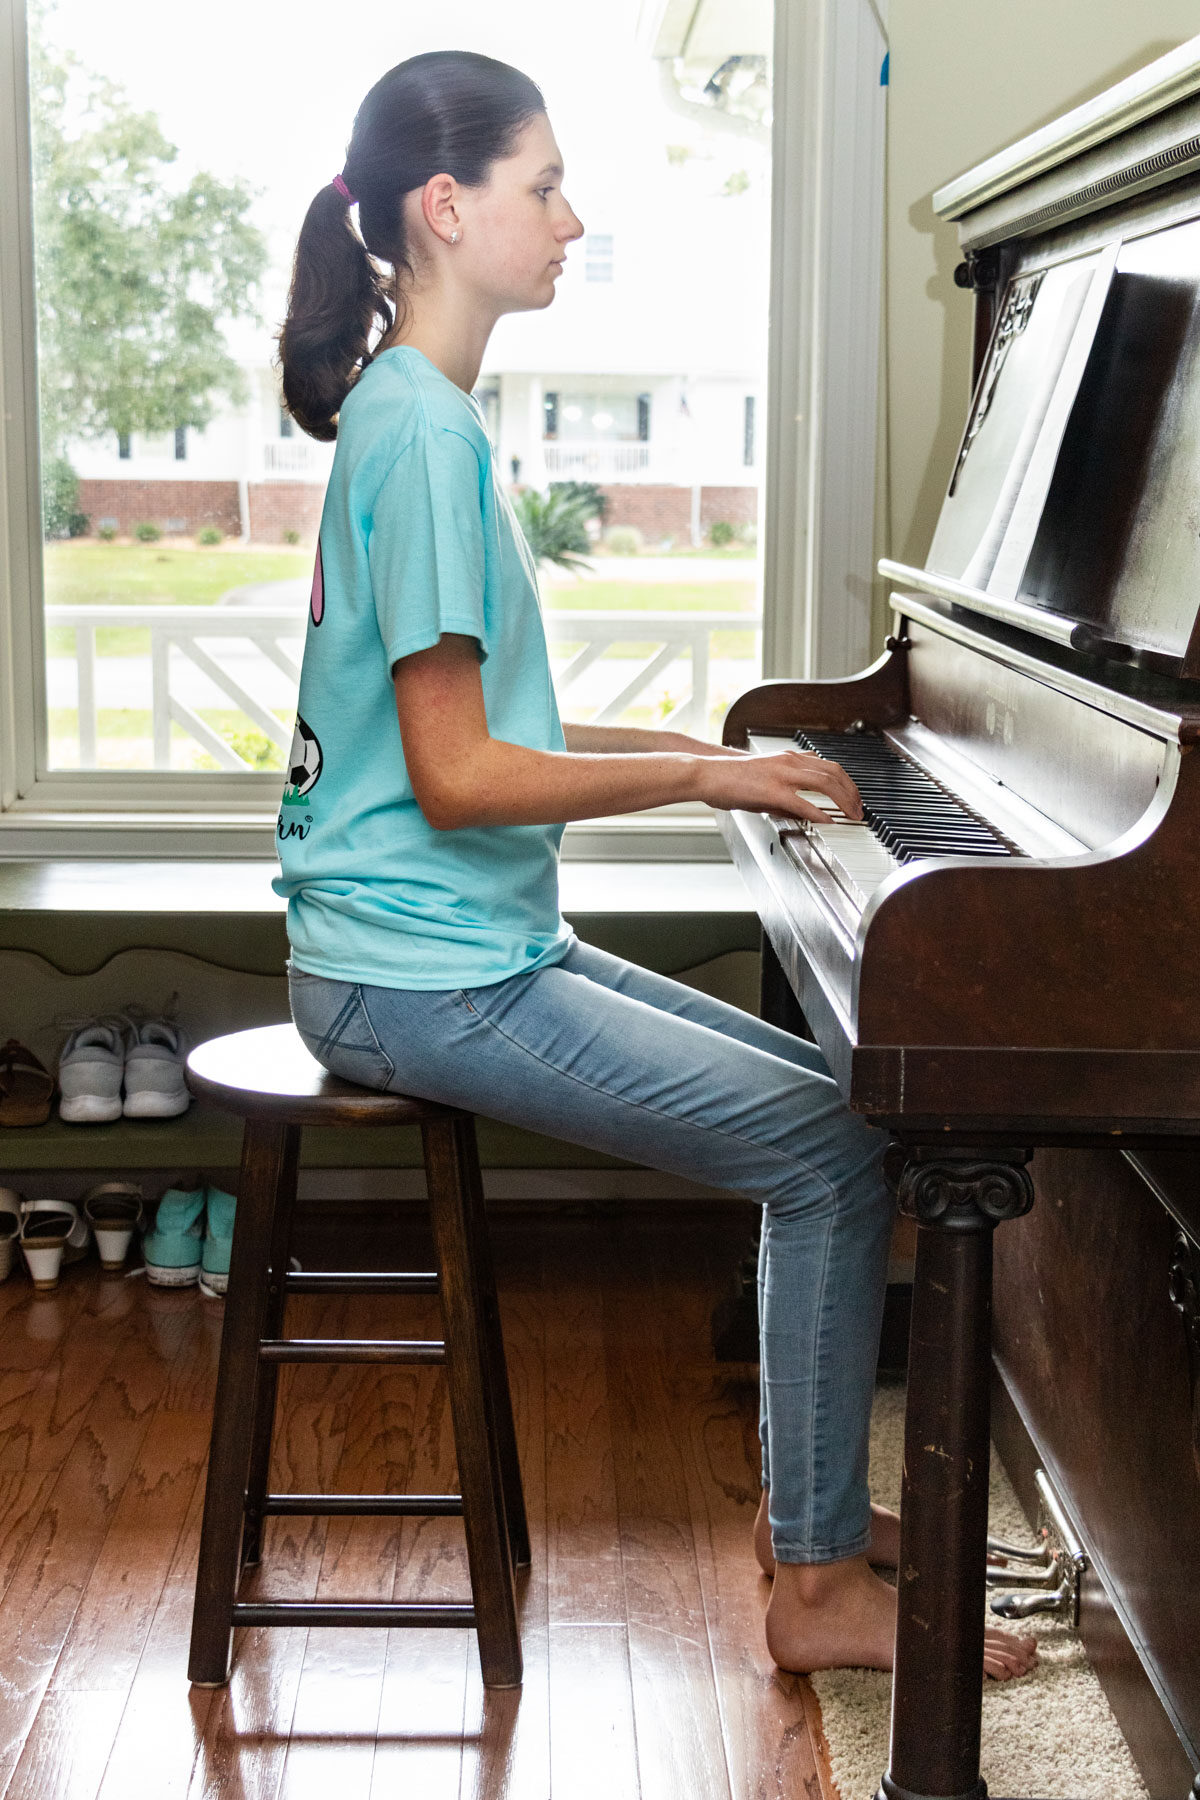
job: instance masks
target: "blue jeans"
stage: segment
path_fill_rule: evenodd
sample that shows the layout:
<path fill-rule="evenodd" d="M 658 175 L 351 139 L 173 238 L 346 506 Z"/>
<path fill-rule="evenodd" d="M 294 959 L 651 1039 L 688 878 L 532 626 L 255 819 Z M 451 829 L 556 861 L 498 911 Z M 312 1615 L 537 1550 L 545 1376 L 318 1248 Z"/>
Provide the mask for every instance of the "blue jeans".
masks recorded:
<path fill-rule="evenodd" d="M 768 1487 L 774 1552 L 782 1562 L 830 1562 L 863 1552 L 869 1540 L 868 1432 L 893 1210 L 879 1171 L 886 1137 L 846 1109 L 819 1049 L 740 1010 L 575 941 L 561 962 L 478 989 L 421 991 L 355 985 L 291 970 L 290 995 L 295 1026 L 316 1058 L 334 1073 L 361 1084 L 429 1098 L 757 1199 L 764 1207 L 760 1283 L 763 1480 Z"/>

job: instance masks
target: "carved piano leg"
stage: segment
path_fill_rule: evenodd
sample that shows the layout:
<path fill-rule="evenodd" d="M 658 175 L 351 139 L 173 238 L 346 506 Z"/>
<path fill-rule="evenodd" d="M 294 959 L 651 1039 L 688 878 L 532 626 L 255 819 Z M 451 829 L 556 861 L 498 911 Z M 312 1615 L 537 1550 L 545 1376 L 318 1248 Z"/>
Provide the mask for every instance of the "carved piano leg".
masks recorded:
<path fill-rule="evenodd" d="M 997 1223 L 1027 1213 L 1034 1199 L 1025 1151 L 957 1154 L 941 1149 L 912 1151 L 898 1183 L 901 1210 L 918 1221 L 906 1420 L 897 1636 L 889 1766 L 877 1800 L 984 1800 L 987 1792 L 979 1771 L 990 1428 L 992 1233 Z"/>

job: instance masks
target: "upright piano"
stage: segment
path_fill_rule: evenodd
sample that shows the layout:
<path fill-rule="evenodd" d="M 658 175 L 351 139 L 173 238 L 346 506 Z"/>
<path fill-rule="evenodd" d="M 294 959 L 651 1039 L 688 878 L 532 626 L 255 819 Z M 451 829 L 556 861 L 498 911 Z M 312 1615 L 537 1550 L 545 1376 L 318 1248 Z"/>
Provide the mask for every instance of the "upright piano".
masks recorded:
<path fill-rule="evenodd" d="M 760 753 L 793 743 L 844 764 L 864 795 L 865 822 L 726 814 L 722 829 L 761 918 L 767 943 L 851 1106 L 893 1134 L 899 1205 L 917 1224 L 891 1750 L 879 1800 L 967 1800 L 987 1793 L 979 1773 L 993 1230 L 1032 1208 L 1031 1156 L 1046 1147 L 1181 1150 L 1200 1140 L 1200 103 L 1200 37 L 942 190 L 934 206 L 958 226 L 965 257 L 955 279 L 976 296 L 976 381 L 926 566 L 879 565 L 890 587 L 891 636 L 874 666 L 845 681 L 765 681 L 731 707 L 724 741 Z"/>

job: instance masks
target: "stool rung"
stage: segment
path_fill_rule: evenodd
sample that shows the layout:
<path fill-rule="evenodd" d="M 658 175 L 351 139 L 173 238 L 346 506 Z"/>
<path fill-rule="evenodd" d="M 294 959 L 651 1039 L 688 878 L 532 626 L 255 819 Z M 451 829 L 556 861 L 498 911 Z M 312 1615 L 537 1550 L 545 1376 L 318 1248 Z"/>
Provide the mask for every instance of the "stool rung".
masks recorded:
<path fill-rule="evenodd" d="M 441 1363 L 445 1361 L 445 1345 L 443 1340 L 329 1339 L 266 1339 L 259 1342 L 259 1356 L 262 1361 L 276 1363 Z"/>
<path fill-rule="evenodd" d="M 297 1516 L 461 1516 L 463 1509 L 462 1495 L 412 1494 L 398 1495 L 270 1493 L 264 1497 L 261 1509 L 263 1514 Z"/>
<path fill-rule="evenodd" d="M 420 1272 L 381 1274 L 320 1271 L 311 1273 L 289 1272 L 285 1280 L 285 1290 L 290 1293 L 436 1293 L 439 1289 L 439 1278 L 436 1272 Z"/>
<path fill-rule="evenodd" d="M 231 1624 L 236 1627 L 263 1626 L 324 1626 L 458 1628 L 475 1626 L 475 1609 L 473 1605 L 450 1603 L 421 1604 L 405 1603 L 327 1602 L 323 1603 L 275 1602 L 239 1603 L 231 1607 Z"/>

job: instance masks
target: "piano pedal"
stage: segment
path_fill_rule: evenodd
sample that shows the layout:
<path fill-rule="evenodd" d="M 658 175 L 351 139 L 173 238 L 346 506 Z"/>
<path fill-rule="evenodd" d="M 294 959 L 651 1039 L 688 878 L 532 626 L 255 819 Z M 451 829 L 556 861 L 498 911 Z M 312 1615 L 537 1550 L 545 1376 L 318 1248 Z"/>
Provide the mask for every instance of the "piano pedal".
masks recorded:
<path fill-rule="evenodd" d="M 990 1611 L 1005 1619 L 1020 1619 L 1036 1613 L 1068 1614 L 1072 1628 L 1078 1628 L 1081 1578 L 1089 1566 L 1087 1556 L 1044 1470 L 1038 1469 L 1035 1476 L 1039 1497 L 1038 1535 L 1041 1546 L 1035 1550 L 1019 1549 L 989 1536 L 986 1586 L 1010 1589 L 990 1602 Z M 1026 1566 L 1009 1567 L 1009 1562 Z"/>

